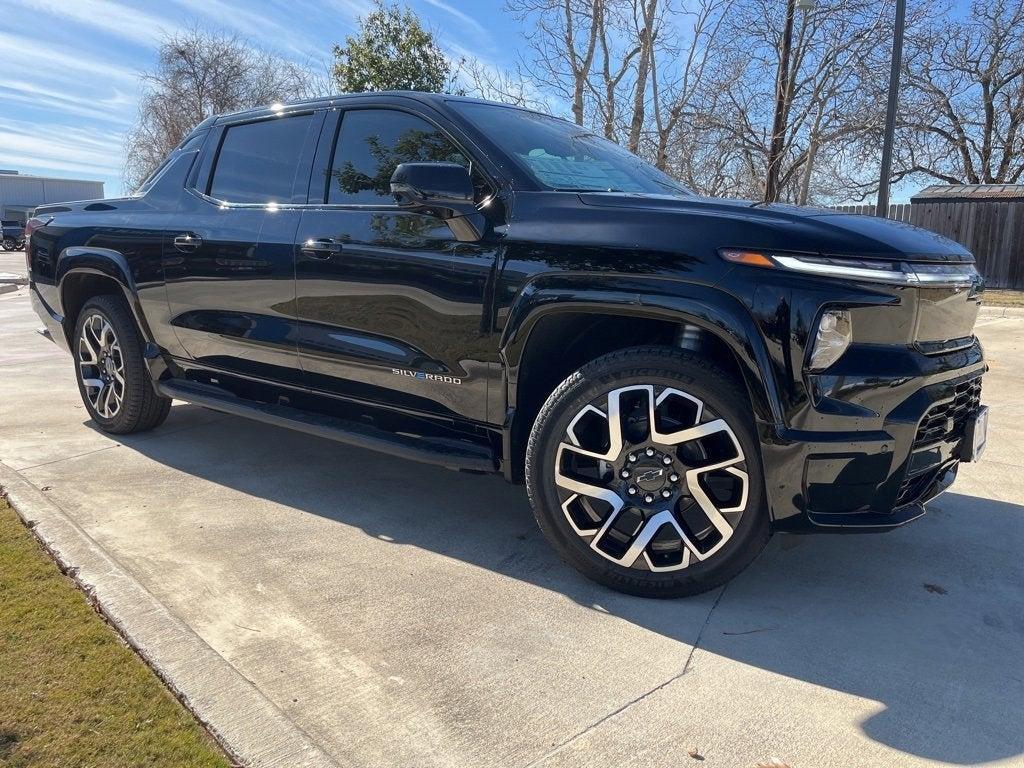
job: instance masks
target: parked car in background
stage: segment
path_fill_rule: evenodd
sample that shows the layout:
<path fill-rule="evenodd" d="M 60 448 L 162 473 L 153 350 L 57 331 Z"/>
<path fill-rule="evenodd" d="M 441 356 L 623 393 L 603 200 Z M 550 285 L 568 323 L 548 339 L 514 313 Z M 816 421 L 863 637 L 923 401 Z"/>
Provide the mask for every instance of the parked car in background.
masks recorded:
<path fill-rule="evenodd" d="M 755 559 L 773 531 L 883 531 L 913 520 L 984 448 L 987 412 L 980 399 L 985 362 L 973 329 L 983 287 L 970 253 L 950 240 L 905 224 L 824 210 L 699 197 L 630 153 L 578 126 L 537 112 L 465 98 L 415 92 L 344 96 L 212 118 L 197 127 L 132 198 L 40 206 L 29 224 L 30 286 L 35 309 L 54 340 L 71 351 L 83 402 L 98 427 L 115 435 L 151 429 L 166 419 L 173 398 L 460 471 L 501 473 L 511 482 L 525 482 L 540 527 L 557 552 L 586 575 L 619 591 L 658 597 L 688 595 L 721 585 Z M 381 457 L 391 483 L 402 484 L 405 463 Z"/>
<path fill-rule="evenodd" d="M 19 221 L 13 220 L 3 220 L 0 224 L 2 227 L 2 248 L 6 251 L 20 250 L 24 247 L 25 237 L 24 235 L 25 229 L 24 225 Z"/>

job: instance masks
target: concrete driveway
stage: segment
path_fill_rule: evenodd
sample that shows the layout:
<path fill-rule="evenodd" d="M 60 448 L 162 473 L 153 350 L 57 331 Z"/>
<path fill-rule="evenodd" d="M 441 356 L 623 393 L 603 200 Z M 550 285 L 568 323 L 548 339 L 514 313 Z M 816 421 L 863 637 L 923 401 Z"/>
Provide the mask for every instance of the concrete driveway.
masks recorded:
<path fill-rule="evenodd" d="M 932 504 L 929 515 L 906 529 L 880 536 L 775 537 L 755 565 L 723 589 L 696 599 L 657 603 L 614 594 L 585 580 L 555 558 L 535 527 L 524 493 L 496 477 L 457 475 L 177 403 L 165 425 L 152 433 L 113 440 L 90 425 L 74 384 L 72 361 L 33 330 L 38 326 L 23 289 L 0 297 L 0 460 L 38 488 L 108 554 L 337 763 L 364 766 L 751 766 L 777 760 L 796 768 L 991 764 L 1024 766 L 1024 319 L 983 320 L 979 330 L 992 364 L 983 398 L 993 407 L 989 451 L 983 463 L 965 467 L 955 488 Z"/>

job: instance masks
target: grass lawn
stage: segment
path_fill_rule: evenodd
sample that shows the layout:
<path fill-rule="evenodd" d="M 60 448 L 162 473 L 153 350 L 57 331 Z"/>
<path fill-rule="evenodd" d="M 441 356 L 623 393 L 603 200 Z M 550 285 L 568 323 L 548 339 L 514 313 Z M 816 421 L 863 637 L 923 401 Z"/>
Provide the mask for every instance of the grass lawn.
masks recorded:
<path fill-rule="evenodd" d="M 51 767 L 99 768 L 185 766 L 197 768 L 232 765 L 218 747 L 150 670 L 93 609 L 72 581 L 64 576 L 4 500 L 0 498 L 0 765 L 6 768 Z"/>

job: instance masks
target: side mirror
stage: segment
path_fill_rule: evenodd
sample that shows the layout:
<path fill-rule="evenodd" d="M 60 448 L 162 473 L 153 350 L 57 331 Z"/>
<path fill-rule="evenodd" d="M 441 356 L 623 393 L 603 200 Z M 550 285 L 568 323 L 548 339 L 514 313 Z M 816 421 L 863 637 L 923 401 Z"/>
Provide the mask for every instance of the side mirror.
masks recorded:
<path fill-rule="evenodd" d="M 468 170 L 462 165 L 445 162 L 419 162 L 398 164 L 390 180 L 391 191 L 398 205 L 403 209 L 435 215 L 447 222 L 459 241 L 476 241 L 482 237 L 484 221 L 474 202 L 474 187 Z"/>

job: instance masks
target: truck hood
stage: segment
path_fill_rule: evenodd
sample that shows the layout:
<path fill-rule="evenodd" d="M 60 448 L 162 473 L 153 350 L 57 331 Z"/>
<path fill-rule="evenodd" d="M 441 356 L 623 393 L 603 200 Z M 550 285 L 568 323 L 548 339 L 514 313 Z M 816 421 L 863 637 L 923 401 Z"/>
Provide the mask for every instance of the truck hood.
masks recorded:
<path fill-rule="evenodd" d="M 620 193 L 586 192 L 578 196 L 585 205 L 608 209 L 627 208 L 678 214 L 682 217 L 708 217 L 719 220 L 742 220 L 745 225 L 742 229 L 744 242 L 722 243 L 723 247 L 784 250 L 825 255 L 850 255 L 868 259 L 927 261 L 972 262 L 974 256 L 959 243 L 927 230 L 906 223 L 865 215 L 839 213 L 831 209 L 783 204 L 767 204 L 750 201 L 693 196 L 685 197 Z"/>

